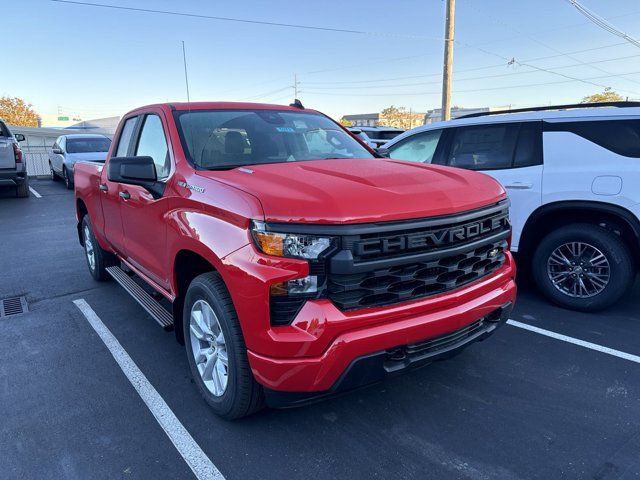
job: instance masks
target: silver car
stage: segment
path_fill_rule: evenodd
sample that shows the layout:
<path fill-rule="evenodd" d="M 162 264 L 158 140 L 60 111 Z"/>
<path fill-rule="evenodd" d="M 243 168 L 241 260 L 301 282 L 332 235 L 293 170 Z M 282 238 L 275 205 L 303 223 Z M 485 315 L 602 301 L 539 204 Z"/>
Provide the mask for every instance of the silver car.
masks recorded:
<path fill-rule="evenodd" d="M 54 181 L 61 177 L 64 181 L 67 188 L 72 189 L 74 185 L 73 178 L 74 166 L 77 161 L 93 161 L 104 162 L 106 158 L 111 142 L 109 138 L 103 135 L 95 134 L 71 134 L 58 137 L 49 155 L 49 162 L 51 177 Z"/>
<path fill-rule="evenodd" d="M 14 187 L 18 197 L 29 197 L 29 188 L 25 157 L 19 146 L 18 142 L 24 141 L 25 137 L 21 134 L 12 135 L 4 122 L 0 121 L 0 187 L 5 186 Z"/>

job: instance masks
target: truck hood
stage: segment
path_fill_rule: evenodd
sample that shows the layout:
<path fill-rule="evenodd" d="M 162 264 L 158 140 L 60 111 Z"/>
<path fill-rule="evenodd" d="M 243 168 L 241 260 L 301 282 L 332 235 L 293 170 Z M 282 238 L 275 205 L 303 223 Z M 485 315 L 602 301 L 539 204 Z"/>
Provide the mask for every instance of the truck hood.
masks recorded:
<path fill-rule="evenodd" d="M 358 223 L 401 220 L 450 214 L 482 207 L 499 201 L 505 197 L 505 192 L 498 182 L 484 174 L 459 169 L 386 159 L 336 159 L 257 165 L 225 171 L 198 172 L 204 176 L 210 177 L 244 191 L 258 198 L 263 208 L 266 221 L 308 223 Z"/>

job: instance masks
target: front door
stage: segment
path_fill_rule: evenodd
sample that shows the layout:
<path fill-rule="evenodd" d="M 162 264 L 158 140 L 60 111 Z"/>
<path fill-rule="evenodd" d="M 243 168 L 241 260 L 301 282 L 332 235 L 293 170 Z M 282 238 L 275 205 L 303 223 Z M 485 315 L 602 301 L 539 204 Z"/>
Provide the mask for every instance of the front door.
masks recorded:
<path fill-rule="evenodd" d="M 125 255 L 125 244 L 122 220 L 121 215 L 121 193 L 123 185 L 108 180 L 107 169 L 109 159 L 107 159 L 101 175 L 101 179 L 99 187 L 100 191 L 105 234 L 106 238 L 117 253 L 123 256 Z M 114 143 L 117 147 L 112 150 L 112 157 L 118 157 L 127 156 L 131 148 L 132 140 L 139 118 L 137 115 L 126 120 Z"/>
<path fill-rule="evenodd" d="M 163 196 L 154 195 L 142 187 L 122 184 L 120 188 L 121 200 L 121 212 L 127 260 L 144 274 L 165 289 L 170 287 L 169 269 L 165 267 L 169 261 L 167 253 L 166 236 L 166 214 L 170 211 L 169 199 Z M 161 111 L 144 114 L 132 145 L 133 156 L 148 156 L 153 158 L 159 183 L 166 183 L 171 171 L 171 155 L 163 122 L 165 117 Z"/>

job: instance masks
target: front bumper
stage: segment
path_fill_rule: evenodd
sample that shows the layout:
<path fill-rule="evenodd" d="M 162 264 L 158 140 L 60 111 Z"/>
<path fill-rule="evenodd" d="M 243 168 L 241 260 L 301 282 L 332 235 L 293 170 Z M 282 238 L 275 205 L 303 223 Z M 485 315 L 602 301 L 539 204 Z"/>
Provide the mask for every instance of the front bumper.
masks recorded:
<path fill-rule="evenodd" d="M 487 338 L 491 335 L 509 319 L 514 304 L 509 302 L 490 314 L 477 320 L 469 325 L 444 335 L 417 343 L 397 347 L 361 356 L 352 361 L 329 390 L 322 392 L 285 392 L 265 388 L 266 401 L 271 407 L 278 408 L 292 407 L 314 402 L 381 381 L 387 377 L 425 366 L 437 361 L 453 357 L 469 345 Z"/>
<path fill-rule="evenodd" d="M 0 169 L 0 186 L 15 186 L 20 184 L 24 182 L 27 177 L 26 168 L 24 163 L 16 164 L 16 168 L 8 169 Z"/>
<path fill-rule="evenodd" d="M 250 244 L 223 258 L 224 268 L 221 272 L 230 291 L 247 345 L 249 362 L 256 380 L 267 389 L 282 392 L 314 392 L 323 394 L 343 387 L 338 385 L 339 380 L 354 361 L 372 355 L 437 338 L 466 327 L 480 319 L 488 316 L 516 301 L 515 266 L 511 253 L 506 253 L 505 265 L 491 274 L 463 287 L 441 294 L 392 305 L 347 311 L 341 311 L 328 299 L 309 300 L 302 308 L 290 326 L 274 326 L 269 323 L 269 284 L 308 275 L 308 262 L 291 259 L 279 259 L 260 254 Z"/>

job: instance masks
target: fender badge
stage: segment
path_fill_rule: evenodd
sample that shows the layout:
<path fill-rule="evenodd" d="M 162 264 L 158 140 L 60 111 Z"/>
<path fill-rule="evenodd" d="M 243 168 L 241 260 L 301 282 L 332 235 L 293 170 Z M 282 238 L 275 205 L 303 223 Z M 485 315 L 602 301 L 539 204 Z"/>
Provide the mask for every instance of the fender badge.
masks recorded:
<path fill-rule="evenodd" d="M 193 185 L 187 184 L 188 183 L 182 181 L 178 181 L 177 184 L 179 186 L 200 193 L 204 193 L 205 189 L 201 187 Z"/>

